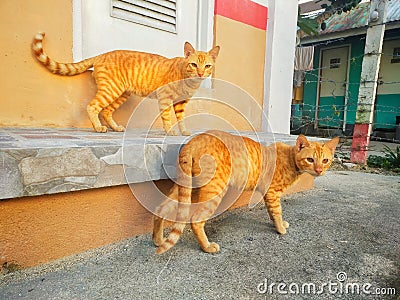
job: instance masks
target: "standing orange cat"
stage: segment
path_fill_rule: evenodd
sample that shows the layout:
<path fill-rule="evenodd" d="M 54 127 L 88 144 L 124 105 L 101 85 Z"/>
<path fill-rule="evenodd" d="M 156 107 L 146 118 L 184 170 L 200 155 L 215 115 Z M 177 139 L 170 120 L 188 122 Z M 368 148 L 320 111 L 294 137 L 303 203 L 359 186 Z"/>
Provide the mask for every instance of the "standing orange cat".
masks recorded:
<path fill-rule="evenodd" d="M 334 152 L 339 141 L 338 136 L 325 143 L 313 142 L 308 141 L 305 136 L 301 135 L 297 138 L 296 145 L 290 146 L 282 143 L 278 143 L 268 146 L 264 146 L 248 138 L 233 135 L 219 131 L 209 131 L 192 138 L 182 149 L 179 155 L 177 166 L 178 182 L 172 188 L 168 197 L 157 209 L 157 215 L 154 221 L 153 238 L 158 254 L 165 252 L 176 244 L 182 233 L 186 223 L 190 222 L 193 231 L 203 251 L 210 253 L 218 252 L 220 248 L 218 244 L 209 241 L 204 230 L 205 223 L 216 211 L 229 186 L 245 190 L 256 190 L 264 194 L 264 201 L 270 218 L 273 222 L 278 233 L 285 234 L 289 225 L 282 217 L 282 211 L 280 199 L 285 190 L 297 181 L 302 173 L 308 173 L 314 176 L 320 176 L 324 174 L 331 164 L 334 156 Z M 171 219 L 170 215 L 176 220 L 168 237 L 164 239 L 163 232 L 164 217 Z M 198 203 L 192 203 L 192 188 L 198 187 Z"/>
<path fill-rule="evenodd" d="M 178 57 L 170 59 L 159 55 L 141 52 L 121 50 L 114 51 L 103 54 L 75 63 L 62 63 L 54 61 L 43 50 L 43 43 L 44 33 L 37 33 L 32 43 L 32 49 L 36 58 L 54 74 L 70 76 L 80 74 L 92 67 L 94 68 L 93 74 L 98 88 L 97 94 L 87 107 L 87 113 L 96 132 L 106 132 L 108 128 L 100 123 L 99 112 L 103 115 L 105 121 L 115 131 L 125 131 L 124 127 L 116 123 L 112 116 L 113 112 L 123 104 L 131 94 L 145 97 L 157 90 L 156 92 L 164 128 L 167 134 L 176 136 L 176 132 L 172 130 L 171 114 L 172 106 L 175 113 L 181 133 L 185 135 L 190 135 L 183 122 L 185 106 L 194 93 L 199 87 L 203 79 L 212 73 L 220 47 L 216 46 L 208 52 L 196 51 L 188 41 L 184 46 L 184 57 Z M 185 79 L 179 87 L 167 84 Z"/>

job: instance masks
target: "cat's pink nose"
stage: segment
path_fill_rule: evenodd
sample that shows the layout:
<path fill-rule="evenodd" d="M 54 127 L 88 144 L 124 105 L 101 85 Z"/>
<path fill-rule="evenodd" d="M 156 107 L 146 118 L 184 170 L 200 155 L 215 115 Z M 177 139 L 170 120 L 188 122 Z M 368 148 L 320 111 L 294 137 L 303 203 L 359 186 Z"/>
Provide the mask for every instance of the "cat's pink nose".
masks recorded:
<path fill-rule="evenodd" d="M 314 169 L 317 174 L 320 175 L 322 172 L 323 171 L 322 168 L 316 168 Z"/>
<path fill-rule="evenodd" d="M 199 78 L 200 77 L 203 77 L 203 73 L 198 73 Z"/>

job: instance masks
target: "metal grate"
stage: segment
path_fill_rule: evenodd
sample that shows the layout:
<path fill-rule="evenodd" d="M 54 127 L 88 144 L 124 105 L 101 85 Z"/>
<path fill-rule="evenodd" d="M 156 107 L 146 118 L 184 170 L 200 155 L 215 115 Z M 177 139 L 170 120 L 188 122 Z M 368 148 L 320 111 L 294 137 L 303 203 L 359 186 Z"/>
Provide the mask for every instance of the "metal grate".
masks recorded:
<path fill-rule="evenodd" d="M 174 33 L 177 33 L 177 13 L 176 4 L 177 0 L 111 0 L 111 16 L 117 18 L 148 26 L 154 28 Z"/>

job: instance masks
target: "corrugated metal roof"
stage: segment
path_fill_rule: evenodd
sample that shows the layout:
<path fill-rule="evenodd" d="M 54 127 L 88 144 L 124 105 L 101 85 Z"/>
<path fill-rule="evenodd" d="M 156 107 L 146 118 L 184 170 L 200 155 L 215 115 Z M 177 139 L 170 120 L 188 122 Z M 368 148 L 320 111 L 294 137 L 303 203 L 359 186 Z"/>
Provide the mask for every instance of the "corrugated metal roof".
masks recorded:
<path fill-rule="evenodd" d="M 333 32 L 343 31 L 356 28 L 362 27 L 366 25 L 368 21 L 370 3 L 360 3 L 357 7 L 350 11 L 346 13 L 344 12 L 340 14 L 335 14 L 326 20 L 325 19 L 326 26 L 326 30 L 320 30 L 320 34 L 325 34 Z"/>
<path fill-rule="evenodd" d="M 360 3 L 357 7 L 350 11 L 346 13 L 336 14 L 332 16 L 325 21 L 326 25 L 327 25 L 325 30 L 320 30 L 320 34 L 325 34 L 335 32 L 345 31 L 351 29 L 360 28 L 368 25 L 369 14 L 370 8 L 370 1 L 365 3 Z M 390 0 L 388 4 L 387 18 L 387 22 L 400 21 L 400 0 Z"/>
<path fill-rule="evenodd" d="M 330 5 L 331 3 L 330 1 L 326 0 L 322 0 L 321 2 L 317 3 L 315 3 L 315 1 L 306 2 L 301 4 L 299 4 L 300 10 L 302 14 L 307 14 L 314 11 L 320 10 L 322 9 L 321 5 L 324 4 Z"/>
<path fill-rule="evenodd" d="M 389 3 L 387 14 L 387 21 L 391 22 L 394 21 L 399 21 L 400 19 L 400 0 L 390 0 Z"/>

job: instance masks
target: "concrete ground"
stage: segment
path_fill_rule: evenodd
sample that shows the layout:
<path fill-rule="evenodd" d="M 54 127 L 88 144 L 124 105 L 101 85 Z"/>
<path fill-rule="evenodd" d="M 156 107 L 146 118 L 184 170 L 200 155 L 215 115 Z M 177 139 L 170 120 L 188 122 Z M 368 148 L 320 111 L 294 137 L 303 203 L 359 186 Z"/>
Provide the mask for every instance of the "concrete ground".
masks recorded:
<path fill-rule="evenodd" d="M 281 236 L 276 233 L 261 203 L 253 209 L 243 208 L 228 212 L 210 221 L 206 227 L 210 239 L 220 244 L 222 251 L 214 256 L 201 251 L 192 233 L 187 230 L 180 241 L 170 252 L 157 257 L 149 234 L 125 240 L 115 244 L 38 267 L 3 275 L 0 285 L 0 299 L 7 299 L 399 299 L 400 289 L 400 177 L 344 171 L 333 171 L 316 180 L 314 190 L 287 196 L 282 202 L 284 217 L 291 225 L 286 235 Z"/>

